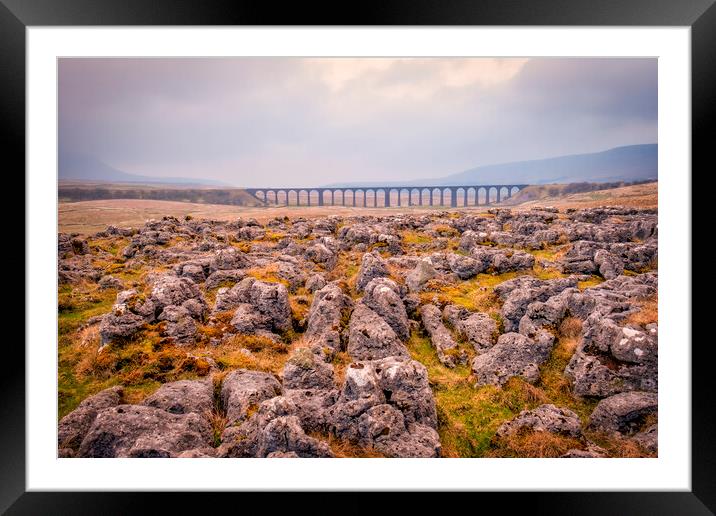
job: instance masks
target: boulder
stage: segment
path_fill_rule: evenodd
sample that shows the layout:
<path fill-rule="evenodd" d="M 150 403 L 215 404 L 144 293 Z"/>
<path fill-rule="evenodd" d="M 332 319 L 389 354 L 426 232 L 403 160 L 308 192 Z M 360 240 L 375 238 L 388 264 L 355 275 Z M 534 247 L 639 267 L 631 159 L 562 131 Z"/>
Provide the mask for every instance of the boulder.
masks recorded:
<path fill-rule="evenodd" d="M 542 334 L 536 339 L 531 339 L 520 334 L 511 332 L 500 336 L 497 342 L 492 348 L 477 356 L 472 363 L 472 370 L 477 379 L 476 385 L 503 385 L 512 377 L 519 376 L 529 382 L 534 383 L 539 380 L 539 366 L 548 359 L 553 346 L 554 340 L 550 335 Z"/>
<path fill-rule="evenodd" d="M 657 412 L 658 408 L 658 397 L 656 393 L 650 392 L 637 392 L 633 391 L 616 394 L 600 401 L 590 416 L 588 424 L 588 429 L 607 432 L 617 432 L 628 435 L 632 435 L 640 430 L 646 417 Z"/>
<path fill-rule="evenodd" d="M 143 405 L 158 408 L 174 414 L 182 414 L 195 413 L 203 417 L 207 417 L 212 411 L 214 407 L 213 398 L 213 385 L 211 381 L 203 380 L 182 380 L 164 384 L 156 391 L 142 402 Z"/>
<path fill-rule="evenodd" d="M 350 356 L 355 360 L 373 360 L 391 356 L 408 356 L 407 350 L 395 332 L 385 320 L 364 304 L 358 303 L 352 313 L 349 323 L 349 334 L 347 350 Z"/>
<path fill-rule="evenodd" d="M 518 416 L 511 420 L 502 424 L 498 429 L 496 433 L 496 437 L 502 437 L 520 432 L 525 430 L 538 431 L 543 431 L 578 438 L 582 436 L 581 426 L 581 422 L 577 414 L 570 410 L 563 408 L 559 408 L 551 404 L 545 404 L 531 410 L 522 410 Z"/>
<path fill-rule="evenodd" d="M 300 348 L 293 353 L 286 363 L 282 372 L 283 386 L 286 389 L 331 389 L 335 388 L 333 366 L 317 358 L 316 355 L 306 348 Z"/>
<path fill-rule="evenodd" d="M 362 258 L 356 281 L 356 290 L 362 291 L 372 279 L 388 276 L 389 272 L 385 261 L 378 253 L 365 253 Z"/>
<path fill-rule="evenodd" d="M 335 283 L 330 283 L 315 293 L 307 318 L 307 327 L 303 337 L 311 343 L 311 346 L 331 357 L 342 348 L 341 341 L 342 322 L 346 313 L 353 305 L 352 300 L 344 294 L 340 287 Z"/>
<path fill-rule="evenodd" d="M 174 457 L 185 451 L 210 446 L 212 438 L 211 427 L 206 419 L 194 413 L 182 414 L 173 414 L 162 409 L 141 405 L 121 405 L 105 409 L 98 413 L 90 429 L 82 442 L 78 452 L 78 457 Z"/>
<path fill-rule="evenodd" d="M 58 425 L 58 447 L 77 450 L 99 412 L 107 408 L 114 407 L 122 403 L 123 389 L 121 386 L 111 387 L 85 399 L 79 404 L 77 408 L 62 418 Z"/>
<path fill-rule="evenodd" d="M 435 305 L 428 304 L 420 307 L 420 312 L 422 323 L 431 340 L 432 345 L 436 349 L 440 362 L 447 367 L 454 367 L 458 364 L 467 362 L 467 356 L 464 351 L 459 348 L 451 333 L 445 326 L 442 321 L 441 312 Z"/>
<path fill-rule="evenodd" d="M 594 264 L 598 269 L 600 274 L 606 279 L 612 279 L 622 274 L 624 270 L 624 264 L 621 259 L 608 251 L 601 249 L 594 254 Z"/>
<path fill-rule="evenodd" d="M 282 391 L 280 384 L 272 374 L 262 372 L 239 369 L 231 372 L 224 378 L 221 389 L 221 400 L 226 413 L 228 426 L 245 419 L 249 411 L 263 401 L 280 395 Z"/>
<path fill-rule="evenodd" d="M 400 339 L 407 340 L 409 336 L 409 327 L 407 313 L 404 305 L 398 293 L 399 289 L 397 285 L 393 280 L 386 278 L 377 278 L 370 281 L 365 287 L 365 295 L 362 299 L 362 302 L 386 321 Z"/>
<path fill-rule="evenodd" d="M 447 305 L 443 311 L 443 317 L 453 328 L 473 346 L 476 351 L 481 352 L 493 346 L 498 329 L 496 320 L 486 313 L 478 312 L 471 312 L 463 307 L 455 305 Z"/>
<path fill-rule="evenodd" d="M 437 273 L 432 263 L 429 259 L 420 259 L 417 263 L 414 269 L 406 276 L 406 284 L 408 287 L 410 292 L 415 293 L 420 292 L 423 288 L 426 282 L 435 277 Z"/>

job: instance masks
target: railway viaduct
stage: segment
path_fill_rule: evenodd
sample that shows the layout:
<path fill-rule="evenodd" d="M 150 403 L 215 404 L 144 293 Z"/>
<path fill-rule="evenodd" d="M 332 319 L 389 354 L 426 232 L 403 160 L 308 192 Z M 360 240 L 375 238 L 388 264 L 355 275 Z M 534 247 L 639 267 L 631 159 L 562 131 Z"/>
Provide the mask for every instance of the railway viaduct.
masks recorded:
<path fill-rule="evenodd" d="M 451 206 L 449 207 L 487 205 L 507 199 L 529 185 L 521 184 L 508 184 L 506 185 L 470 185 L 448 186 L 380 186 L 309 188 L 246 188 L 248 193 L 265 205 L 270 204 L 296 206 L 335 206 L 380 207 L 401 206 L 407 196 L 407 206 Z M 461 202 L 457 204 L 460 196 Z"/>

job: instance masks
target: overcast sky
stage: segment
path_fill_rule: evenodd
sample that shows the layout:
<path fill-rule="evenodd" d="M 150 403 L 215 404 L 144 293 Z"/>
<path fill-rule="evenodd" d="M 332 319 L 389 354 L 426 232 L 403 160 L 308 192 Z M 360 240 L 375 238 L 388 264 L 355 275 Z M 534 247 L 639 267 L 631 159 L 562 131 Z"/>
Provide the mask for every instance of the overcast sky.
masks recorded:
<path fill-rule="evenodd" d="M 657 142 L 657 59 L 497 59 L 475 58 L 448 59 L 328 58 L 212 58 L 208 59 L 61 59 L 59 65 L 59 151 L 89 155 L 125 172 L 156 177 L 175 176 L 210 178 L 238 186 L 313 186 L 339 181 L 399 180 L 438 177 L 482 165 L 604 150 L 616 146 Z"/>

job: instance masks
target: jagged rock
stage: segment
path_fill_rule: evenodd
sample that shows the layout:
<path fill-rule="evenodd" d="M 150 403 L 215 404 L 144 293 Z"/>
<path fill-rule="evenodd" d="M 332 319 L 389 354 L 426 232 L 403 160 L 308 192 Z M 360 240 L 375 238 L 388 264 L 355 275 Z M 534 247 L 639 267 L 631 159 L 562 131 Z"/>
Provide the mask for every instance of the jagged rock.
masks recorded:
<path fill-rule="evenodd" d="M 183 306 L 189 310 L 193 317 L 201 319 L 206 308 L 206 304 L 200 290 L 196 284 L 188 278 L 166 274 L 158 277 L 153 283 L 152 289 L 148 299 L 154 306 L 155 314 L 159 315 L 165 307 L 174 306 Z"/>
<path fill-rule="evenodd" d="M 389 456 L 438 456 L 440 452 L 439 443 L 435 430 L 437 426 L 437 417 L 434 398 L 428 382 L 427 371 L 423 365 L 407 358 L 391 357 L 380 360 L 355 362 L 347 368 L 345 382 L 338 401 L 328 411 L 329 430 L 340 438 L 375 448 Z"/>
<path fill-rule="evenodd" d="M 309 292 L 314 293 L 324 288 L 327 283 L 325 279 L 322 275 L 318 274 L 314 274 L 307 279 L 305 285 L 306 288 Z"/>
<path fill-rule="evenodd" d="M 492 317 L 485 313 L 479 312 L 471 312 L 463 307 L 455 305 L 447 305 L 443 311 L 443 316 L 448 323 L 473 346 L 476 351 L 480 352 L 492 347 L 495 341 L 495 336 L 497 332 L 497 323 Z"/>
<path fill-rule="evenodd" d="M 349 322 L 349 336 L 347 350 L 350 356 L 355 360 L 372 360 L 392 356 L 408 356 L 407 350 L 396 334 L 387 322 L 375 312 L 360 302 L 354 309 Z"/>
<path fill-rule="evenodd" d="M 399 289 L 395 282 L 387 278 L 377 278 L 370 281 L 365 287 L 365 295 L 362 299 L 362 302 L 386 321 L 400 339 L 407 340 L 409 336 L 409 328 L 408 319 L 405 307 L 398 293 Z"/>
<path fill-rule="evenodd" d="M 435 305 L 428 304 L 421 307 L 420 312 L 423 325 L 431 340 L 432 345 L 436 349 L 440 362 L 447 367 L 454 367 L 460 363 L 466 363 L 467 357 L 464 350 L 460 350 L 450 331 L 446 328 L 442 321 L 441 312 Z"/>
<path fill-rule="evenodd" d="M 326 270 L 330 271 L 334 268 L 337 261 L 337 256 L 325 245 L 320 242 L 306 248 L 305 257 L 307 259 L 324 266 Z"/>
<path fill-rule="evenodd" d="M 536 431 L 542 431 L 569 436 L 577 438 L 581 436 L 581 422 L 577 414 L 570 410 L 563 408 L 559 408 L 551 404 L 544 404 L 532 410 L 524 410 L 515 418 L 501 425 L 496 432 L 496 436 L 501 437 L 517 433 L 525 429 Z"/>
<path fill-rule="evenodd" d="M 284 367 L 282 376 L 283 380 L 283 385 L 285 389 L 330 389 L 335 388 L 333 366 L 323 361 L 317 359 L 316 355 L 306 348 L 302 348 L 295 351 L 286 363 Z"/>
<path fill-rule="evenodd" d="M 180 414 L 195 413 L 203 417 L 207 417 L 213 411 L 213 386 L 210 381 L 200 380 L 182 380 L 164 384 L 156 391 L 142 402 L 143 405 L 158 408 L 174 414 Z"/>
<path fill-rule="evenodd" d="M 297 408 L 293 402 L 284 396 L 276 396 L 261 403 L 256 412 L 250 419 L 239 426 L 229 426 L 222 435 L 222 443 L 218 450 L 217 455 L 221 457 L 265 457 L 277 453 L 294 453 L 300 457 L 332 457 L 333 454 L 326 443 L 306 435 L 299 418 L 296 414 Z"/>
<path fill-rule="evenodd" d="M 237 270 L 218 270 L 211 273 L 204 282 L 206 289 L 213 289 L 227 283 L 231 283 L 233 284 L 237 283 L 246 277 L 246 271 L 239 269 Z"/>
<path fill-rule="evenodd" d="M 471 257 L 450 253 L 452 254 L 448 254 L 448 263 L 451 270 L 454 273 L 462 280 L 468 279 L 484 271 L 488 268 L 483 261 Z"/>
<path fill-rule="evenodd" d="M 115 289 L 120 290 L 123 288 L 123 284 L 121 280 L 113 276 L 106 275 L 100 278 L 98 284 L 101 289 Z"/>
<path fill-rule="evenodd" d="M 307 327 L 304 336 L 316 349 L 332 357 L 335 352 L 341 349 L 341 327 L 343 316 L 352 306 L 352 300 L 343 293 L 340 287 L 334 283 L 330 283 L 315 293 L 308 315 Z"/>
<path fill-rule="evenodd" d="M 605 250 L 601 249 L 594 254 L 594 263 L 598 269 L 600 274 L 606 279 L 612 279 L 622 274 L 624 269 L 624 263 L 620 258 Z"/>
<path fill-rule="evenodd" d="M 525 314 L 530 304 L 536 301 L 545 301 L 550 298 L 569 288 L 577 287 L 577 278 L 563 278 L 544 281 L 527 276 L 523 276 L 502 283 L 494 289 L 495 293 L 504 301 L 501 312 L 506 332 L 513 332 L 519 329 L 520 320 Z"/>
<path fill-rule="evenodd" d="M 654 453 L 658 451 L 658 425 L 652 425 L 644 430 L 634 435 L 633 440 L 643 448 L 648 451 Z"/>
<path fill-rule="evenodd" d="M 489 242 L 489 234 L 484 231 L 480 231 L 466 230 L 462 235 L 459 244 L 459 249 L 465 252 L 470 252 L 472 248 L 478 245 L 485 244 Z"/>
<path fill-rule="evenodd" d="M 629 327 L 620 327 L 611 319 L 596 312 L 589 316 L 583 325 L 583 336 L 575 352 L 565 370 L 565 376 L 572 381 L 574 394 L 581 396 L 607 397 L 621 392 L 636 391 L 656 391 L 658 384 L 658 348 L 656 327 L 649 330 L 641 330 Z"/>
<path fill-rule="evenodd" d="M 356 290 L 362 291 L 372 279 L 388 276 L 389 272 L 385 260 L 376 253 L 365 253 L 362 258 L 356 282 Z"/>
<path fill-rule="evenodd" d="M 165 307 L 158 319 L 161 321 L 168 321 L 165 334 L 178 344 L 189 344 L 195 342 L 197 331 L 197 327 L 189 311 L 186 307 L 173 305 Z"/>
<path fill-rule="evenodd" d="M 490 384 L 503 386 L 511 377 L 519 376 L 531 383 L 535 383 L 539 378 L 539 366 L 547 360 L 552 349 L 554 340 L 550 335 L 541 334 L 539 338 L 534 340 L 517 333 L 510 332 L 500 336 L 496 344 L 490 349 L 475 358 L 472 363 L 472 370 L 477 379 L 476 385 L 486 385 Z"/>
<path fill-rule="evenodd" d="M 231 425 L 244 419 L 251 408 L 256 407 L 264 400 L 280 395 L 282 390 L 279 382 L 271 374 L 243 369 L 231 371 L 223 380 L 221 391 L 221 400 L 227 416 L 227 424 Z"/>
<path fill-rule="evenodd" d="M 414 269 L 406 276 L 406 283 L 411 293 L 416 293 L 421 291 L 426 282 L 435 277 L 437 273 L 429 259 L 420 259 L 417 263 Z"/>
<path fill-rule="evenodd" d="M 105 409 L 98 413 L 90 429 L 82 442 L 78 452 L 78 457 L 173 457 L 185 451 L 210 446 L 211 442 L 211 427 L 206 419 L 194 413 L 182 414 L 174 414 L 158 408 L 139 405 L 121 405 Z"/>
<path fill-rule="evenodd" d="M 71 412 L 61 419 L 58 425 L 58 447 L 77 450 L 99 412 L 107 408 L 114 407 L 122 403 L 123 389 L 121 386 L 116 386 L 104 390 L 83 400 L 76 409 Z"/>
<path fill-rule="evenodd" d="M 438 434 L 434 429 L 428 426 L 417 424 L 406 426 L 404 416 L 399 410 L 388 404 L 382 404 L 370 408 L 358 418 L 358 426 L 359 444 L 368 447 L 372 447 L 389 457 L 420 457 L 427 458 L 440 456 L 441 447 Z"/>
<path fill-rule="evenodd" d="M 214 312 L 236 309 L 232 324 L 237 327 L 237 331 L 245 333 L 256 333 L 260 331 L 275 332 L 283 332 L 291 329 L 291 313 L 287 290 L 284 284 L 264 282 L 248 277 L 230 289 L 223 288 L 218 290 Z"/>
<path fill-rule="evenodd" d="M 658 397 L 656 393 L 648 392 L 626 392 L 611 396 L 600 401 L 590 416 L 588 425 L 589 429 L 610 432 L 617 432 L 628 435 L 633 434 L 640 429 L 646 416 L 657 413 L 658 407 Z"/>

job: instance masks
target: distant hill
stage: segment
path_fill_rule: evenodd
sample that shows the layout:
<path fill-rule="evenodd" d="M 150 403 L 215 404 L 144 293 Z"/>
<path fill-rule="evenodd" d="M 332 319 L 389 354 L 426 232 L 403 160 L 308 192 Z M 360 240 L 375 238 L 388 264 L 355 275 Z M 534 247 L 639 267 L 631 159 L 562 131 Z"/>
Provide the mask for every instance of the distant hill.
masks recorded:
<path fill-rule="evenodd" d="M 439 178 L 407 181 L 403 182 L 343 183 L 329 186 L 354 186 L 437 185 L 486 184 L 536 184 L 594 182 L 631 182 L 657 179 L 657 166 L 658 144 L 644 144 L 612 148 L 603 152 L 569 155 L 543 159 L 482 166 Z"/>
<path fill-rule="evenodd" d="M 92 156 L 70 153 L 60 153 L 58 161 L 58 178 L 62 181 L 83 181 L 117 183 L 166 184 L 195 185 L 228 186 L 225 183 L 208 179 L 177 177 L 154 177 L 131 174 L 117 169 Z"/>

